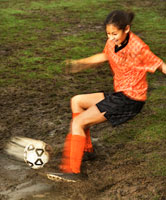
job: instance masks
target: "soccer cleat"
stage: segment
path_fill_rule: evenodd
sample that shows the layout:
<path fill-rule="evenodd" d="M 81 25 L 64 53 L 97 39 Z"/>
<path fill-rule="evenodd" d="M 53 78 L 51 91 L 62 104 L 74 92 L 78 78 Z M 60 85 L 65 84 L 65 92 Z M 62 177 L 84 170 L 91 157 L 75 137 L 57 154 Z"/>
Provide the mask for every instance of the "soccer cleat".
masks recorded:
<path fill-rule="evenodd" d="M 96 156 L 95 150 L 94 152 L 84 152 L 84 155 L 82 160 L 83 162 L 86 161 L 92 161 L 96 159 L 97 158 L 97 154 Z"/>
<path fill-rule="evenodd" d="M 59 181 L 70 182 L 76 182 L 80 180 L 80 174 L 70 173 L 47 173 L 47 175 L 48 179 L 59 182 Z"/>

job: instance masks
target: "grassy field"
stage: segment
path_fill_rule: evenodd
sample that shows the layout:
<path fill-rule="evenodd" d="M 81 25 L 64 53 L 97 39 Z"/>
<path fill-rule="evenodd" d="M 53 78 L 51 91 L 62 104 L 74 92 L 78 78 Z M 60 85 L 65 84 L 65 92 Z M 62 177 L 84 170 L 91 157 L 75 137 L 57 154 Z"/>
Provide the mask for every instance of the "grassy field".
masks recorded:
<path fill-rule="evenodd" d="M 165 46 L 165 21 L 164 8 L 165 2 L 158 3 L 158 1 L 145 1 L 145 4 L 138 1 L 133 2 L 131 1 L 110 1 L 106 0 L 100 1 L 93 0 L 89 2 L 88 0 L 80 1 L 67 1 L 60 1 L 0 1 L 1 7 L 0 17 L 1 17 L 0 27 L 1 35 L 0 41 L 1 45 L 1 56 L 2 60 L 0 69 L 3 74 L 10 74 L 9 78 L 1 77 L 1 85 L 12 84 L 19 80 L 19 82 L 25 79 L 34 79 L 38 78 L 42 79 L 53 78 L 54 74 L 62 72 L 62 61 L 68 58 L 78 58 L 90 55 L 94 53 L 102 51 L 106 39 L 104 32 L 101 28 L 103 22 L 107 14 L 114 9 L 130 9 L 136 13 L 136 18 L 133 25 L 133 31 L 139 34 L 150 45 L 152 50 L 164 60 L 165 52 L 164 50 Z M 7 57 L 4 59 L 5 54 Z"/>
<path fill-rule="evenodd" d="M 153 52 L 162 59 L 166 61 L 166 48 L 165 44 L 166 38 L 166 1 L 162 0 L 147 0 L 143 1 L 137 0 L 134 1 L 130 0 L 67 0 L 11 0 L 0 0 L 0 87 L 2 91 L 9 88 L 20 88 L 23 90 L 27 88 L 27 84 L 38 80 L 43 85 L 52 84 L 56 79 L 55 90 L 59 88 L 66 88 L 67 92 L 67 97 L 63 95 L 63 91 L 59 94 L 66 103 L 70 99 L 70 95 L 85 92 L 93 92 L 93 88 L 98 91 L 112 88 L 109 84 L 112 83 L 112 78 L 108 73 L 108 77 L 98 75 L 94 77 L 94 70 L 87 70 L 81 74 L 73 75 L 69 82 L 64 74 L 64 63 L 65 59 L 76 59 L 85 57 L 102 51 L 104 47 L 106 39 L 106 35 L 103 26 L 103 22 L 108 13 L 114 9 L 121 9 L 130 10 L 135 12 L 135 18 L 132 27 L 132 31 L 140 36 L 150 47 Z M 145 153 L 145 151 L 133 151 L 128 152 L 124 155 L 120 150 L 116 159 L 124 157 L 132 157 L 136 159 L 142 159 L 146 161 L 146 168 L 153 177 L 166 177 L 166 76 L 158 72 L 148 75 L 149 87 L 148 100 L 142 115 L 140 115 L 125 125 L 115 128 L 110 134 L 108 127 L 103 131 L 101 137 L 103 142 L 107 145 L 120 144 L 139 145 L 148 150 L 148 145 L 154 144 L 153 150 L 149 153 Z M 108 64 L 103 64 L 103 69 L 97 68 L 97 74 L 100 74 L 100 70 L 109 73 Z M 153 198 L 153 200 L 161 199 L 160 193 Z M 156 144 L 162 144 L 160 149 L 155 148 Z M 81 83 L 82 87 L 80 89 L 78 83 Z M 32 83 L 32 90 L 35 90 Z M 105 81 L 109 81 L 108 85 Z"/>

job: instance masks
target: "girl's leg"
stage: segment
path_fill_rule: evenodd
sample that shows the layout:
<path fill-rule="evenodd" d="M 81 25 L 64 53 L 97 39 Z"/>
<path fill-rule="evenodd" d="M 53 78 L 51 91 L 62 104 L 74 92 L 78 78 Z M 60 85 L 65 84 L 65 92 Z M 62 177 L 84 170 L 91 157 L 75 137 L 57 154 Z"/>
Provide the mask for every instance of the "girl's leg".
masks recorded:
<path fill-rule="evenodd" d="M 85 144 L 85 137 L 86 137 L 85 133 L 84 129 L 85 131 L 86 126 L 88 126 L 100 123 L 106 121 L 106 118 L 104 117 L 104 113 L 101 113 L 96 106 L 91 106 L 90 108 L 83 112 L 75 118 L 73 119 L 72 126 L 72 135 L 71 144 L 70 163 L 70 168 L 73 173 L 80 173 L 80 168 L 82 160 Z"/>
<path fill-rule="evenodd" d="M 86 140 L 85 139 L 85 133 L 86 127 L 95 124 L 100 123 L 106 121 L 106 117 L 105 119 L 104 115 L 105 114 L 100 112 L 95 104 L 103 99 L 104 97 L 103 93 L 99 93 L 99 95 L 90 95 L 89 97 L 91 98 L 87 98 L 88 96 L 86 96 L 85 101 L 87 102 L 83 103 L 82 101 L 79 101 L 77 105 L 73 107 L 73 111 L 76 112 L 81 112 L 78 116 L 74 118 L 71 124 L 71 126 L 72 134 L 68 135 L 67 139 L 70 139 L 66 141 L 69 145 L 68 159 L 66 161 L 66 166 L 63 165 L 63 162 L 61 166 L 62 171 L 67 172 L 65 173 L 48 173 L 47 175 L 49 179 L 53 180 L 57 180 L 62 179 L 60 180 L 75 182 L 78 177 L 77 176 L 80 172 L 80 168 Z M 64 169 L 63 171 L 63 167 L 67 167 Z"/>
<path fill-rule="evenodd" d="M 93 105 L 100 101 L 104 98 L 104 94 L 102 93 L 95 93 L 93 94 L 77 95 L 71 99 L 71 106 L 73 114 L 73 119 L 74 119 L 81 113 Z M 67 172 L 71 172 L 70 163 L 71 144 L 72 134 L 71 134 L 72 132 L 71 127 L 69 133 L 66 137 L 66 138 L 64 146 L 62 159 L 60 167 L 62 171 Z M 85 139 L 84 151 L 88 151 L 89 152 L 93 151 L 93 149 L 90 136 L 89 128 L 85 130 L 86 140 Z M 77 138 L 76 136 L 75 138 Z"/>
<path fill-rule="evenodd" d="M 102 93 L 94 93 L 90 94 L 83 94 L 74 96 L 71 100 L 71 107 L 73 114 L 72 113 L 73 118 L 79 115 L 79 114 L 100 101 L 104 99 L 104 94 Z M 90 131 L 88 127 L 85 131 L 86 137 L 86 141 L 84 151 L 87 152 L 93 152 L 92 141 L 91 143 Z"/>

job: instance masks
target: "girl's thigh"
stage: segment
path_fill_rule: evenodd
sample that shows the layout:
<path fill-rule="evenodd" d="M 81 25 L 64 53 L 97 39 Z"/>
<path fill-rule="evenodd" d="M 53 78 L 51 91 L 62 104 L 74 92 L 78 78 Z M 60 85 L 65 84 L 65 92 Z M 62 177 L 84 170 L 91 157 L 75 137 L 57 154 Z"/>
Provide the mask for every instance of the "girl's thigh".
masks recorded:
<path fill-rule="evenodd" d="M 100 92 L 100 93 L 82 94 L 74 96 L 71 100 L 71 107 L 73 111 L 74 109 L 74 112 L 81 112 L 79 111 L 84 110 L 90 108 L 90 107 L 95 105 L 99 102 L 104 99 L 104 93 Z"/>

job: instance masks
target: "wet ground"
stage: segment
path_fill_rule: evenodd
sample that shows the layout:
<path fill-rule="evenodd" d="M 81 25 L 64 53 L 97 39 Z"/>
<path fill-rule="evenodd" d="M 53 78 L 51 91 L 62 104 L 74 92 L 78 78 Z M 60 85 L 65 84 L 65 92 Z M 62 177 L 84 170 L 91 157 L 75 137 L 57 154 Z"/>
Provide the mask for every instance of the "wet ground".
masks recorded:
<path fill-rule="evenodd" d="M 82 163 L 82 171 L 89 177 L 83 181 L 76 183 L 56 183 L 49 180 L 40 174 L 46 171 L 56 171 L 59 165 L 64 138 L 68 130 L 68 126 L 71 116 L 69 105 L 69 99 L 78 91 L 77 86 L 79 82 L 80 76 L 87 78 L 83 72 L 73 78 L 70 76 L 55 77 L 55 81 L 48 81 L 44 82 L 40 81 L 27 82 L 27 85 L 23 87 L 12 87 L 0 88 L 0 107 L 1 111 L 0 116 L 0 138 L 1 142 L 0 147 L 0 156 L 1 160 L 0 165 L 0 199 L 5 200 L 55 200 L 69 199 L 74 200 L 149 200 L 166 199 L 166 185 L 165 176 L 157 175 L 150 170 L 147 157 L 156 152 L 160 153 L 164 157 L 165 148 L 166 146 L 165 141 L 144 143 L 138 143 L 132 142 L 132 134 L 130 142 L 116 142 L 115 144 L 109 143 L 103 136 L 110 134 L 110 138 L 113 139 L 117 130 L 127 129 L 129 125 L 123 125 L 114 129 L 107 123 L 100 124 L 92 128 L 91 132 L 97 156 L 95 160 Z M 4 153 L 4 148 L 7 142 L 10 140 L 11 136 L 23 136 L 35 139 L 40 139 L 50 144 L 54 150 L 54 156 L 48 165 L 40 170 L 31 170 L 24 162 L 17 160 L 10 156 Z M 105 68 L 103 71 L 96 71 L 89 74 L 94 88 L 93 80 L 98 76 L 101 78 L 108 72 Z M 83 82 L 79 86 L 79 90 L 86 92 L 90 92 L 92 87 L 86 88 Z M 64 83 L 57 88 L 55 83 L 60 80 Z M 147 114 L 148 110 L 146 106 L 142 113 L 142 117 Z M 99 90 L 101 86 L 96 85 Z M 67 84 L 69 81 L 71 84 Z"/>

